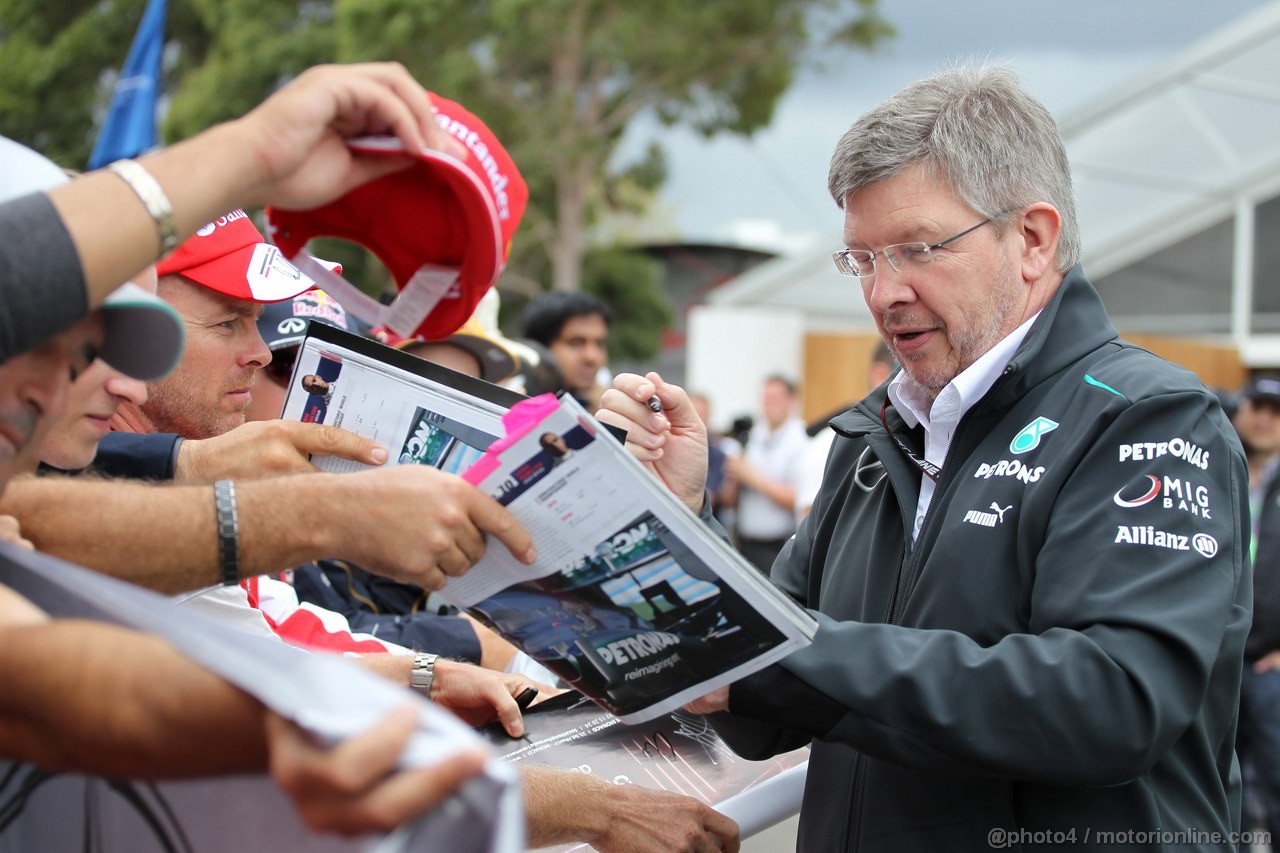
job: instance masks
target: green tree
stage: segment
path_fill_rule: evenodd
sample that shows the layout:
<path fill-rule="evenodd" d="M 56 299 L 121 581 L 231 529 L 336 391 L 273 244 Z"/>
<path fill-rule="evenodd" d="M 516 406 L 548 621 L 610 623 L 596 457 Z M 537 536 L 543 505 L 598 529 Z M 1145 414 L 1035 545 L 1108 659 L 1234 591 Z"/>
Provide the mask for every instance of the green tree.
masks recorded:
<path fill-rule="evenodd" d="M 169 0 L 164 90 L 169 100 L 162 137 L 170 143 L 244 112 L 306 66 L 325 61 L 398 60 L 430 88 L 458 100 L 485 120 L 509 149 L 530 186 L 531 198 L 504 284 L 529 296 L 545 284 L 560 289 L 586 288 L 607 298 L 617 310 L 616 349 L 640 357 L 656 345 L 657 333 L 670 315 L 654 273 L 645 260 L 614 251 L 596 226 L 612 213 L 641 213 L 667 177 L 662 149 L 655 143 L 635 162 L 619 163 L 615 152 L 631 121 L 644 113 L 706 134 L 750 134 L 767 125 L 800 66 L 836 47 L 868 49 L 892 33 L 873 0 L 650 0 L 644 4 L 625 0 Z M 34 146 L 65 165 L 82 166 L 88 154 L 146 0 L 0 0 L 0 131 Z M 328 241 L 317 250 L 344 262 L 348 274 L 373 293 L 387 280 L 364 256 Z M 627 330 L 633 323 L 648 334 L 647 344 Z"/>
<path fill-rule="evenodd" d="M 667 124 L 686 124 L 709 136 L 723 132 L 749 134 L 769 124 L 776 104 L 807 55 L 834 44 L 868 48 L 892 32 L 871 0 L 721 0 L 717 2 L 598 0 L 335 0 L 339 59 L 396 59 L 445 96 L 456 97 L 485 119 L 511 151 L 532 189 L 522 237 L 524 250 L 540 254 L 554 289 L 578 289 L 592 223 L 610 208 L 611 188 L 627 182 L 654 190 L 664 174 L 656 147 L 641 163 L 614 165 L 614 153 L 630 121 L 650 110 Z"/>
<path fill-rule="evenodd" d="M 672 307 L 661 285 L 661 264 L 637 252 L 615 247 L 594 249 L 585 255 L 583 267 L 584 289 L 613 308 L 614 317 L 609 334 L 610 359 L 643 362 L 657 355 L 660 342 L 658 332 L 669 327 L 673 319 Z"/>
<path fill-rule="evenodd" d="M 147 0 L 0 0 L 0 131 L 41 151 L 64 166 L 84 168 L 109 103 L 112 91 Z M 168 106 L 162 137 L 170 143 L 245 112 L 305 67 L 334 59 L 333 3 L 314 0 L 171 0 L 168 5 L 163 90 Z"/>

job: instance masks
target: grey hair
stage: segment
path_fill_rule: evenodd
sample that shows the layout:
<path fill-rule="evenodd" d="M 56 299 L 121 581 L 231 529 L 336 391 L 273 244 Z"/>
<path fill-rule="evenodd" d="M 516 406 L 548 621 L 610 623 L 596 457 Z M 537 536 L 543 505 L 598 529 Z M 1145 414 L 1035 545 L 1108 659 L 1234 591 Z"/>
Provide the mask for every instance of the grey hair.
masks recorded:
<path fill-rule="evenodd" d="M 912 84 L 860 117 L 838 142 L 829 169 L 829 190 L 840 208 L 849 194 L 920 164 L 947 183 L 960 200 L 1001 227 L 1002 211 L 1042 201 L 1053 205 L 1061 215 L 1062 227 L 1055 258 L 1057 269 L 1064 273 L 1079 260 L 1080 242 L 1073 187 L 1065 149 L 1052 116 L 1042 104 L 1027 93 L 1011 70 L 990 66 L 951 69 Z"/>

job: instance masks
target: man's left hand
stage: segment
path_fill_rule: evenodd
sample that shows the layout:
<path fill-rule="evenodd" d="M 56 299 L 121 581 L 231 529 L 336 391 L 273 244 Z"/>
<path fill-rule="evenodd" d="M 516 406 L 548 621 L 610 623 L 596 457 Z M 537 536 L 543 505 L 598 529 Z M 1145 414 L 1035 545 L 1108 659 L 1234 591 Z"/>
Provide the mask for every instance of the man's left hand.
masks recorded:
<path fill-rule="evenodd" d="M 1253 663 L 1252 668 L 1256 674 L 1262 674 L 1272 670 L 1280 669 L 1280 649 L 1269 653 Z"/>
<path fill-rule="evenodd" d="M 728 711 L 729 687 L 725 686 L 717 689 L 699 698 L 685 704 L 684 709 L 690 713 L 705 714 Z"/>
<path fill-rule="evenodd" d="M 457 661 L 437 660 L 429 698 L 452 712 L 470 725 L 477 726 L 499 720 L 510 737 L 521 737 L 525 731 L 521 711 L 514 698 L 530 686 L 538 691 L 537 701 L 543 701 L 564 691 L 516 674 L 500 673 Z"/>
<path fill-rule="evenodd" d="M 310 456 L 334 456 L 372 466 L 383 464 L 387 458 L 387 450 L 371 440 L 334 426 L 281 420 L 246 423 L 215 438 L 184 441 L 179 449 L 174 481 L 181 483 L 209 483 L 222 479 L 251 479 L 297 473 L 315 473 L 318 469 L 310 462 Z"/>

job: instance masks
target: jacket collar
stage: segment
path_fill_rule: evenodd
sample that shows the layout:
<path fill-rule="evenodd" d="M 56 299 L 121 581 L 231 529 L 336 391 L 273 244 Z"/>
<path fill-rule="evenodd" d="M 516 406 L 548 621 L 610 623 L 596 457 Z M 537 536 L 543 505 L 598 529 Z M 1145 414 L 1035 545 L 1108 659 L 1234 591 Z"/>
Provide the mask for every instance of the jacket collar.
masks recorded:
<path fill-rule="evenodd" d="M 1118 335 L 1107 315 L 1099 295 L 1078 264 L 1069 270 L 1051 300 L 1044 308 L 1005 370 L 1005 377 L 998 381 L 984 399 L 997 408 L 1012 404 L 1042 381 Z M 886 401 L 887 381 L 848 411 L 832 419 L 829 424 L 838 432 L 852 436 L 862 435 L 880 428 L 880 413 Z M 891 428 L 901 429 L 901 422 L 892 411 L 888 416 Z"/>

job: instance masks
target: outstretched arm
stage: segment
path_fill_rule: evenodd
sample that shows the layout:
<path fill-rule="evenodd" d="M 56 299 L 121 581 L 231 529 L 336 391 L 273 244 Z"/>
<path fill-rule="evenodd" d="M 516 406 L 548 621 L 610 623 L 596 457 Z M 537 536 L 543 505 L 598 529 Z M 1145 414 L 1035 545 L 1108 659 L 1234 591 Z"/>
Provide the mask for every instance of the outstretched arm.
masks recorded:
<path fill-rule="evenodd" d="M 436 767 L 397 771 L 399 757 L 418 721 L 413 707 L 399 709 L 370 730 L 330 748 L 315 743 L 307 734 L 270 712 L 250 696 L 183 657 L 158 638 L 102 623 L 49 619 L 22 596 L 0 586 L 0 684 L 0 758 L 31 762 L 45 769 L 78 771 L 117 777 L 163 779 L 227 775 L 269 769 L 311 828 L 352 834 L 389 829 L 434 806 L 483 767 L 483 754 L 468 752 Z"/>
<path fill-rule="evenodd" d="M 373 572 L 430 589 L 440 589 L 448 576 L 463 574 L 485 551 L 485 533 L 491 533 L 526 564 L 535 559 L 529 536 L 507 510 L 460 478 L 423 466 L 396 466 L 348 474 L 314 474 L 246 481 L 237 484 L 241 571 L 243 577 L 284 569 L 328 556 L 351 560 Z M 158 486 L 146 483 L 49 476 L 12 481 L 0 501 L 0 512 L 18 517 L 24 534 L 39 550 L 162 592 L 177 593 L 218 583 L 217 534 L 212 490 L 207 486 Z"/>
<path fill-rule="evenodd" d="M 308 70 L 245 116 L 213 128 L 193 138 L 139 159 L 169 197 L 180 240 L 217 216 L 233 209 L 270 203 L 289 208 L 309 208 L 339 197 L 354 187 L 411 164 L 411 158 L 353 156 L 344 140 L 364 134 L 393 133 L 413 152 L 426 148 L 447 149 L 454 144 L 435 122 L 428 94 L 402 66 L 393 62 L 347 66 L 321 66 Z M 48 193 L 74 241 L 83 268 L 91 308 L 101 303 L 105 295 L 155 260 L 159 245 L 155 224 L 131 188 L 117 176 L 100 170 Z"/>

